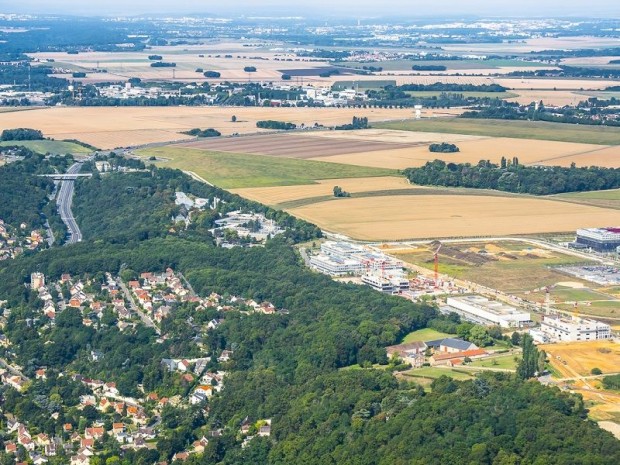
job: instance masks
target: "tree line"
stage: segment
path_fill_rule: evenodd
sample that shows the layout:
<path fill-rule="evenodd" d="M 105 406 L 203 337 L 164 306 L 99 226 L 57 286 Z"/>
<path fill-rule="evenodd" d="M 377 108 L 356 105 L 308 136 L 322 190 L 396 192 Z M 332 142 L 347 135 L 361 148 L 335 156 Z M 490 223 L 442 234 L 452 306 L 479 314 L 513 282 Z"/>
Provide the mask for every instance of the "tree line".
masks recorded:
<path fill-rule="evenodd" d="M 539 195 L 548 195 L 569 192 L 576 192 L 602 190 L 620 188 L 620 169 L 614 168 L 590 167 L 576 167 L 574 163 L 570 168 L 560 167 L 535 166 L 531 167 L 520 165 L 516 157 L 511 161 L 503 157 L 500 165 L 494 164 L 487 160 L 481 160 L 476 166 L 469 163 L 447 163 L 441 160 L 434 160 L 418 168 L 409 168 L 404 171 L 405 176 L 413 183 L 423 185 L 434 185 L 450 187 L 460 187 L 486 189 L 492 189 L 509 192 Z"/>

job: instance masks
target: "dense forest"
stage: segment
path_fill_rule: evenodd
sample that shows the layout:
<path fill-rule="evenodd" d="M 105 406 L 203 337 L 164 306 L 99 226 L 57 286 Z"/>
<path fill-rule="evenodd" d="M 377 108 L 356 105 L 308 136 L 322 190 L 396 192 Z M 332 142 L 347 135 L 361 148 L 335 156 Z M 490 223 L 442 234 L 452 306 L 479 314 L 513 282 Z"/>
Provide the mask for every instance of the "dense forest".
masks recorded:
<path fill-rule="evenodd" d="M 42 155 L 37 154 L 23 147 L 2 147 L 2 152 L 9 152 L 20 157 L 18 161 L 0 167 L 0 219 L 17 228 L 21 223 L 25 223 L 29 228 L 40 228 L 44 222 L 41 212 L 49 202 L 49 197 L 55 189 L 52 179 L 36 176 L 40 174 L 48 174 L 56 172 L 64 172 L 68 167 L 72 159 L 68 157 L 51 157 L 47 159 Z M 53 209 L 47 210 L 49 214 L 55 214 Z"/>
<path fill-rule="evenodd" d="M 258 203 L 247 200 L 216 187 L 210 186 L 195 180 L 178 170 L 150 168 L 144 169 L 144 165 L 140 165 L 144 171 L 129 173 L 111 173 L 100 176 L 95 173 L 91 179 L 81 179 L 76 182 L 76 196 L 74 200 L 74 214 L 86 239 L 102 238 L 119 243 L 169 235 L 173 217 L 179 214 L 182 208 L 174 204 L 176 190 L 211 200 L 220 199 L 216 210 L 207 210 L 200 214 L 188 229 L 175 230 L 175 234 L 196 235 L 203 239 L 207 230 L 213 227 L 218 214 L 236 210 L 254 211 L 265 214 L 268 218 L 273 219 L 286 230 L 284 237 L 291 242 L 305 241 L 320 237 L 320 230 L 315 226 L 281 211 L 277 211 Z M 84 165 L 84 171 L 92 170 L 88 163 Z"/>
<path fill-rule="evenodd" d="M 449 464 L 453 463 L 498 465 L 615 464 L 620 457 L 620 442 L 588 420 L 581 397 L 501 373 L 487 373 L 472 381 L 457 382 L 443 376 L 432 383 L 430 393 L 414 383 L 394 377 L 388 369 L 359 368 L 388 363 L 384 347 L 399 342 L 410 331 L 429 326 L 456 333 L 461 329 L 457 319 L 440 316 L 434 307 L 383 294 L 359 285 L 339 283 L 307 269 L 290 241 L 311 239 L 316 232 L 313 226 L 190 179 L 180 171 L 149 168 L 140 173 L 112 173 L 78 181 L 75 206 L 86 241 L 0 264 L 0 295 L 12 309 L 6 328 L 20 365 L 31 375 L 36 364 L 46 363 L 50 372 L 76 372 L 115 381 L 122 394 L 134 395 L 138 382 L 165 395 L 185 394 L 192 386 L 174 385 L 160 366 L 161 357 L 196 355 L 194 323 L 218 317 L 224 320 L 217 328 L 201 335 L 205 349 L 201 354 L 219 354 L 224 349 L 234 351 L 230 362 L 213 362 L 210 368 L 227 370 L 224 389 L 208 401 L 208 416 L 201 407 L 167 407 L 162 411 L 160 428 L 164 431 L 153 450 L 125 451 L 106 439 L 93 463 L 149 464 L 170 458 L 213 429 L 222 429 L 221 436 L 210 437 L 204 453 L 190 457 L 188 464 L 337 464 L 352 465 Z M 198 294 L 236 295 L 268 302 L 288 311 L 272 315 L 194 310 L 191 306 L 178 308 L 165 322 L 167 340 L 158 342 L 154 332 L 139 325 L 122 333 L 114 325 L 114 315 L 108 313 L 93 327 L 84 326 L 80 312 L 65 309 L 51 328 L 44 319 L 33 319 L 40 303 L 34 292 L 24 285 L 35 268 L 52 280 L 66 273 L 100 283 L 106 270 L 131 279 L 142 271 L 162 271 L 169 267 L 184 274 Z M 222 209 L 256 207 L 291 227 L 286 237 L 269 240 L 265 247 L 225 249 L 215 247 L 200 225 L 211 224 L 208 215 L 200 220 L 198 229 L 174 234 L 164 228 L 163 220 L 174 212 L 173 195 L 178 190 L 211 199 L 217 194 Z M 65 377 L 53 385 L 39 379 L 22 395 L 9 388 L 0 389 L 4 411 L 13 411 L 35 431 L 58 433 L 66 421 L 84 428 L 98 418 L 97 410 L 76 408 L 83 386 Z M 253 421 L 272 418 L 272 437 L 254 439 L 243 447 L 238 428 L 245 417 Z M 105 354 L 101 362 L 91 363 L 90 350 L 98 350 Z M 524 368 L 524 378 L 530 375 L 532 354 Z M 140 213 L 140 208 L 153 215 L 152 220 Z"/>
<path fill-rule="evenodd" d="M 413 183 L 421 185 L 435 185 L 451 187 L 461 187 L 487 189 L 493 189 L 510 192 L 538 195 L 547 195 L 563 193 L 611 189 L 620 188 L 620 169 L 595 167 L 578 168 L 573 164 L 570 168 L 558 167 L 529 167 L 523 166 L 502 157 L 500 165 L 494 164 L 486 160 L 481 160 L 477 165 L 449 163 L 439 160 L 432 161 L 419 168 L 409 168 L 404 171 L 405 176 Z"/>

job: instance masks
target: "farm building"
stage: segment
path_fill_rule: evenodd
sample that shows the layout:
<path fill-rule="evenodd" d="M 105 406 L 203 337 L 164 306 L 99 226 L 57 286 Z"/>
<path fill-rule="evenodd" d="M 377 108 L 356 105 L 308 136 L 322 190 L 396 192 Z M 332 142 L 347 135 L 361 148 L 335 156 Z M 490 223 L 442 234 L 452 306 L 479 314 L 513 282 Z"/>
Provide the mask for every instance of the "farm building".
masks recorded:
<path fill-rule="evenodd" d="M 421 367 L 424 362 L 424 357 L 427 346 L 424 342 L 418 341 L 416 342 L 408 343 L 391 346 L 386 348 L 387 356 L 391 357 L 395 355 L 401 358 L 404 362 L 409 363 L 414 367 Z"/>
<path fill-rule="evenodd" d="M 488 354 L 484 349 L 474 349 L 465 351 L 452 353 L 437 353 L 430 357 L 430 364 L 433 366 L 438 366 L 442 365 L 453 366 L 464 364 L 466 358 L 473 360 L 486 357 Z"/>
<path fill-rule="evenodd" d="M 429 341 L 426 342 L 427 347 L 432 348 L 435 353 L 458 353 L 478 349 L 478 347 L 473 343 L 456 338 L 444 338 L 446 339 L 441 339 Z"/>
<path fill-rule="evenodd" d="M 587 247 L 599 252 L 615 252 L 620 246 L 620 227 L 608 227 L 604 228 L 598 228 L 578 229 L 576 232 L 576 240 L 574 244 L 578 247 Z"/>
<path fill-rule="evenodd" d="M 516 327 L 521 327 L 530 321 L 530 314 L 512 307 L 496 301 L 491 301 L 481 296 L 471 295 L 473 296 L 453 297 L 449 297 L 446 302 L 449 307 L 455 309 L 455 313 L 459 314 L 468 320 L 477 323 L 494 325 L 498 325 L 505 328 Z"/>
<path fill-rule="evenodd" d="M 574 317 L 572 318 L 545 315 L 542 320 L 541 325 L 541 330 L 551 341 L 589 341 L 611 339 L 611 329 L 610 325 L 594 320 Z"/>

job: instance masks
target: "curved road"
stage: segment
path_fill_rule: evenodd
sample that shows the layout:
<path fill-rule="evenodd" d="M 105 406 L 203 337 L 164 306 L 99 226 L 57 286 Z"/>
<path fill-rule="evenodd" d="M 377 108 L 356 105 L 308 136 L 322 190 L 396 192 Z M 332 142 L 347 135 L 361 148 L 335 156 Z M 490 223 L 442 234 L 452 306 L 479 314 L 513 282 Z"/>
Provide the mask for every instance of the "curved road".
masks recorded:
<path fill-rule="evenodd" d="M 78 225 L 73 216 L 71 208 L 72 204 L 72 199 L 74 191 L 74 180 L 63 180 L 61 182 L 57 197 L 58 210 L 62 220 L 67 226 L 69 234 L 69 239 L 67 240 L 67 244 L 76 243 L 82 241 L 82 235 Z M 66 174 L 78 174 L 81 168 L 82 168 L 83 162 L 77 162 L 68 169 Z"/>

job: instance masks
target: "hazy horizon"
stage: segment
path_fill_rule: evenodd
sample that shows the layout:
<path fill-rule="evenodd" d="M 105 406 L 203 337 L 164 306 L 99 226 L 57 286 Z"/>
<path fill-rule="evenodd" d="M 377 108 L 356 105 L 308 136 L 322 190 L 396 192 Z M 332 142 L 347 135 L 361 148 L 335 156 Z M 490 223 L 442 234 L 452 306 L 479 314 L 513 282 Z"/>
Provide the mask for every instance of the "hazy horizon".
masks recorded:
<path fill-rule="evenodd" d="M 597 17 L 620 17 L 620 2 L 613 2 L 609 0 L 593 0 L 584 5 L 584 1 L 574 0 L 523 0 L 519 2 L 495 2 L 488 0 L 472 0 L 465 2 L 454 0 L 438 0 L 430 4 L 422 1 L 390 0 L 379 2 L 368 0 L 347 0 L 336 2 L 324 0 L 300 0 L 293 2 L 281 0 L 252 1 L 248 0 L 233 0 L 225 5 L 205 3 L 197 6 L 195 0 L 124 0 L 94 0 L 87 3 L 76 0 L 43 1 L 37 0 L 21 0 L 18 4 L 14 1 L 0 0 L 0 13 L 97 15 L 192 14 L 239 15 L 251 16 L 256 15 L 274 16 L 295 15 L 311 18 L 335 16 L 353 19 L 363 17 L 392 17 L 396 16 L 406 18 L 436 16 L 453 17 L 457 16 L 524 17 L 564 17 L 568 16 Z"/>

